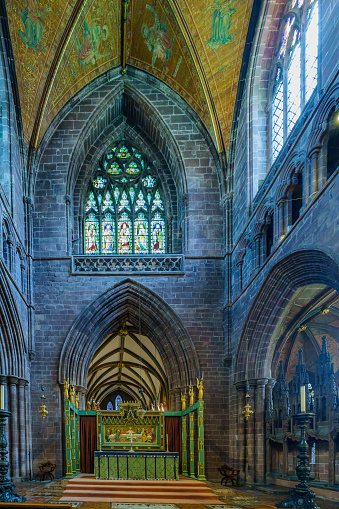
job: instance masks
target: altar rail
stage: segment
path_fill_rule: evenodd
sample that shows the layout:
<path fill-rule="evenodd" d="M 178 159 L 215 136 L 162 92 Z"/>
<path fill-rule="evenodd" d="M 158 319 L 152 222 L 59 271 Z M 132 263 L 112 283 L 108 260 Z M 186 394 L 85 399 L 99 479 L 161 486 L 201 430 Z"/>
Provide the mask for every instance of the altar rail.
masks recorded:
<path fill-rule="evenodd" d="M 109 275 L 119 273 L 130 274 L 128 273 L 149 274 L 183 274 L 184 256 L 180 254 L 172 255 L 143 255 L 145 256 L 129 255 L 106 256 L 98 255 L 76 255 L 72 256 L 72 274 L 81 274 L 85 275 L 92 274 L 104 274 Z"/>

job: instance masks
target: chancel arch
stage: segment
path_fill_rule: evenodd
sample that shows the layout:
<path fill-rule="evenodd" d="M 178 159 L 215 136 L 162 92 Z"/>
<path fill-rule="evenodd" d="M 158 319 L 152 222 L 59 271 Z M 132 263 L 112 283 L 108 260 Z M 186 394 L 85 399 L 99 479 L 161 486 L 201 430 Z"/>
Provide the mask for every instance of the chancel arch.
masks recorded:
<path fill-rule="evenodd" d="M 65 378 L 70 380 L 74 385 L 87 388 L 87 377 L 90 370 L 90 364 L 97 350 L 103 343 L 125 320 L 148 337 L 158 351 L 168 374 L 168 384 L 171 389 L 185 386 L 200 373 L 200 369 L 196 351 L 188 334 L 180 319 L 164 301 L 150 290 L 128 278 L 103 294 L 85 309 L 75 322 L 66 339 L 62 349 L 59 365 L 59 381 L 62 385 Z"/>

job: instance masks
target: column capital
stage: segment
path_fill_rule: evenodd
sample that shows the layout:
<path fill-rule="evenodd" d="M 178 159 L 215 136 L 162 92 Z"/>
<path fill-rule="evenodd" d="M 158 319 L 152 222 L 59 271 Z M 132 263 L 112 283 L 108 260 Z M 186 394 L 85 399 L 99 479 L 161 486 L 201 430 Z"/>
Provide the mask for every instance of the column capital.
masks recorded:
<path fill-rule="evenodd" d="M 8 384 L 7 375 L 4 375 L 0 374 L 0 385 L 6 385 Z"/>
<path fill-rule="evenodd" d="M 28 386 L 29 383 L 28 382 L 26 379 L 23 379 L 19 378 L 18 381 L 18 387 L 24 387 Z"/>
<path fill-rule="evenodd" d="M 17 385 L 19 381 L 18 377 L 14 376 L 8 376 L 8 384 L 11 386 Z"/>

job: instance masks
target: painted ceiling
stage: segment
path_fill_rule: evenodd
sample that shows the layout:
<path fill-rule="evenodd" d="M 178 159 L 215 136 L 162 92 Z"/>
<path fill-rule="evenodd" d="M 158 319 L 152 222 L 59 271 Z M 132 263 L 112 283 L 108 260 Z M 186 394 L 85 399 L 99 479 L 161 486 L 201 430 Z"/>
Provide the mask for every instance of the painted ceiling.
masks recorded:
<path fill-rule="evenodd" d="M 129 395 L 130 400 L 139 400 L 140 396 L 144 405 L 149 408 L 155 401 L 166 404 L 168 400 L 168 381 L 167 374 L 160 356 L 150 339 L 127 322 L 113 332 L 100 346 L 94 356 L 89 369 L 88 382 L 87 400 L 100 402 L 107 396 L 117 390 L 122 390 Z"/>
<path fill-rule="evenodd" d="M 15 62 L 22 113 L 25 141 L 32 146 L 38 146 L 51 121 L 69 99 L 95 78 L 110 69 L 126 64 L 146 71 L 164 82 L 181 96 L 200 117 L 214 140 L 219 151 L 228 149 L 240 70 L 251 13 L 253 0 L 7 0 L 6 4 Z M 127 16 L 122 16 L 126 7 Z"/>

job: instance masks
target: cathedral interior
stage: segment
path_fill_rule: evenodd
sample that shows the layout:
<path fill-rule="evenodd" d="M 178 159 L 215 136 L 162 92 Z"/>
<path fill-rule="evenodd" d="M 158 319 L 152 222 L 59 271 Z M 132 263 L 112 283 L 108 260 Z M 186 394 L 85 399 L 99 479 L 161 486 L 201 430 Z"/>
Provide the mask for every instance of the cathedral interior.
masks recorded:
<path fill-rule="evenodd" d="M 1 410 L 9 411 L 5 433 L 8 446 L 9 476 L 16 486 L 39 479 L 43 462 L 53 462 L 55 480 L 67 477 L 73 458 L 67 435 L 68 411 L 97 415 L 118 410 L 120 402 L 138 401 L 143 411 L 179 416 L 191 402 L 198 412 L 204 407 L 204 442 L 200 442 L 200 416 L 192 418 L 191 439 L 199 438 L 190 450 L 188 474 L 220 483 L 219 467 L 225 463 L 237 470 L 240 485 L 287 487 L 295 486 L 300 431 L 293 416 L 302 412 L 312 413 L 306 433 L 312 487 L 339 501 L 339 174 L 339 2 L 332 0 L 9 0 L 0 4 L 0 163 L 0 360 Z M 141 441 L 150 447 L 159 432 L 137 430 Z M 105 434 L 107 444 L 116 439 L 108 428 Z M 80 456 L 75 471 L 86 471 Z"/>

